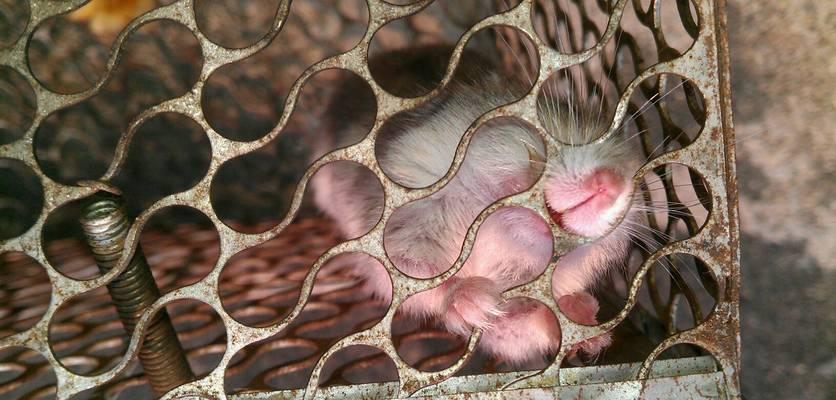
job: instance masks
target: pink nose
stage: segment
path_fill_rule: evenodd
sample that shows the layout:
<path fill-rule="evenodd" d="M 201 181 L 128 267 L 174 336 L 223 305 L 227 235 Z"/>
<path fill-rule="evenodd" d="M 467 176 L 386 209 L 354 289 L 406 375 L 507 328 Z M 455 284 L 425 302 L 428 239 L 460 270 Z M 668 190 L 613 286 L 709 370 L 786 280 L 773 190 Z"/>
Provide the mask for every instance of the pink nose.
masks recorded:
<path fill-rule="evenodd" d="M 609 168 L 598 168 L 576 182 L 572 195 L 563 197 L 564 203 L 561 211 L 550 210 L 551 217 L 565 229 L 585 236 L 595 236 L 605 233 L 609 226 L 608 210 L 610 210 L 623 192 L 626 184 L 624 177 L 614 170 Z"/>
<path fill-rule="evenodd" d="M 590 195 L 589 201 L 596 203 L 596 205 L 605 207 L 610 205 L 615 201 L 618 196 L 624 189 L 624 179 L 616 172 L 608 168 L 598 168 L 592 172 L 589 176 L 584 179 L 581 185 L 582 189 Z"/>

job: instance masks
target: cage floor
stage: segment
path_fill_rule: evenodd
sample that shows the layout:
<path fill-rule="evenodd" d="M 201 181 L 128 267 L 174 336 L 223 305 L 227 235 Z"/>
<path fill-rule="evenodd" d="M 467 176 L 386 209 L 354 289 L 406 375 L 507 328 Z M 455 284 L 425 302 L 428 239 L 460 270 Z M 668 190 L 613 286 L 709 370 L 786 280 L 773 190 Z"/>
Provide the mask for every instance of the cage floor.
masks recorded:
<path fill-rule="evenodd" d="M 340 338 L 378 322 L 386 310 L 386 305 L 362 295 L 356 288 L 356 282 L 339 271 L 324 270 L 318 275 L 310 300 L 296 320 L 278 335 L 246 347 L 234 357 L 226 372 L 225 384 L 227 393 L 296 389 L 304 387 L 314 366 L 323 353 Z M 333 226 L 327 220 L 308 218 L 292 224 L 278 237 L 234 256 L 223 269 L 219 291 L 225 308 L 240 323 L 259 326 L 277 322 L 293 308 L 310 265 L 323 253 L 339 241 Z M 127 347 L 127 337 L 106 289 L 100 288 L 69 302 L 58 310 L 50 328 L 50 343 L 57 358 L 71 370 L 86 374 L 97 374 L 112 368 L 122 357 Z M 214 229 L 192 225 L 181 225 L 172 230 L 142 232 L 141 244 L 161 291 L 166 292 L 195 282 L 204 277 L 214 265 L 218 252 L 218 239 Z M 24 330 L 38 321 L 49 303 L 50 285 L 43 268 L 31 259 L 18 253 L 0 255 L 0 275 L 13 278 L 0 281 L 0 338 Z M 196 376 L 204 376 L 215 367 L 225 351 L 226 335 L 221 320 L 211 307 L 199 301 L 177 301 L 166 306 Z M 450 365 L 463 355 L 465 342 L 428 322 L 417 322 L 397 315 L 393 324 L 393 339 L 401 357 L 420 370 L 438 370 Z M 0 350 L 0 398 L 49 398 L 55 394 L 55 377 L 45 359 L 34 351 L 21 348 Z M 367 347 L 350 347 L 335 354 L 323 370 L 322 386 L 389 381 L 397 379 L 393 363 L 381 352 Z M 84 243 L 77 239 L 62 239 L 48 244 L 46 250 L 50 261 L 68 276 L 89 278 L 98 275 L 98 270 Z M 148 398 L 153 396 L 137 361 L 105 386 L 80 397 Z M 623 323 L 615 332 L 616 345 L 595 361 L 596 365 L 643 360 L 652 346 Z M 512 371 L 510 367 L 477 352 L 459 373 L 460 375 Z M 543 366 L 531 364 L 519 369 L 536 369 Z"/>

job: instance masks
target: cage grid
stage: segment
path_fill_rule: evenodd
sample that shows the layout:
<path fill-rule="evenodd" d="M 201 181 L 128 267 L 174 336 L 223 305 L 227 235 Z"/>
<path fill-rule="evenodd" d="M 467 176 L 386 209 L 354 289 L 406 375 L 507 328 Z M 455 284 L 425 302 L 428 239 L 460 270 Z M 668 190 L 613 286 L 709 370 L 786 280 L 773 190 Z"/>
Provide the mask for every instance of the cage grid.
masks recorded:
<path fill-rule="evenodd" d="M 291 9 L 291 1 L 280 1 L 268 33 L 247 47 L 231 49 L 216 44 L 199 29 L 193 0 L 170 1 L 137 17 L 116 37 L 102 77 L 90 89 L 68 95 L 52 91 L 34 76 L 26 53 L 33 33 L 42 22 L 85 5 L 85 1 L 31 0 L 26 27 L 14 42 L 0 49 L 0 64 L 17 72 L 33 90 L 36 102 L 33 121 L 22 137 L 0 146 L 0 158 L 20 161 L 36 176 L 43 190 L 43 206 L 35 222 L 19 235 L 0 242 L 0 252 L 7 263 L 24 253 L 47 273 L 51 295 L 47 309 L 32 327 L 0 337 L 0 351 L 19 347 L 43 356 L 56 376 L 58 398 L 66 398 L 103 386 L 134 366 L 147 324 L 162 309 L 181 300 L 199 300 L 219 317 L 226 340 L 219 362 L 205 376 L 169 391 L 164 398 L 269 398 L 450 396 L 505 396 L 595 398 L 601 394 L 617 398 L 739 398 L 738 258 L 737 203 L 723 0 L 675 0 L 679 17 L 694 43 L 683 53 L 670 46 L 663 33 L 659 0 L 593 1 L 599 9 L 609 10 L 605 28 L 592 48 L 576 51 L 560 51 L 557 44 L 538 33 L 532 16 L 540 1 L 524 0 L 473 25 L 459 38 L 439 88 L 417 98 L 402 98 L 385 91 L 372 76 L 367 58 L 374 34 L 388 23 L 415 14 L 431 4 L 430 0 L 399 4 L 376 0 L 366 0 L 369 16 L 364 36 L 352 49 L 311 65 L 292 85 L 279 121 L 263 138 L 236 142 L 219 133 L 207 120 L 201 100 L 208 79 L 218 69 L 263 51 L 282 29 Z M 500 200 L 483 210 L 468 231 L 459 258 L 450 270 L 432 279 L 414 279 L 402 273 L 388 260 L 383 247 L 383 227 L 394 211 L 405 204 L 429 196 L 447 183 L 463 162 L 468 144 L 479 127 L 494 118 L 515 117 L 533 126 L 546 138 L 536 107 L 538 93 L 556 72 L 596 57 L 622 32 L 619 23 L 628 5 L 639 11 L 639 21 L 652 31 L 660 61 L 642 70 L 620 90 L 608 136 L 636 113 L 629 101 L 634 92 L 649 90 L 642 82 L 664 73 L 682 77 L 694 86 L 685 87 L 690 111 L 704 120 L 698 137 L 676 145 L 678 128 L 662 105 L 658 106 L 663 126 L 663 153 L 645 141 L 646 154 L 653 157 L 636 176 L 673 164 L 684 165 L 705 184 L 696 191 L 710 198 L 711 208 L 702 227 L 692 216 L 683 217 L 689 236 L 650 252 L 634 276 L 629 277 L 626 304 L 616 316 L 597 326 L 584 326 L 565 317 L 550 294 L 550 280 L 557 258 L 553 257 L 544 273 L 531 282 L 505 292 L 502 298 L 527 297 L 546 303 L 558 320 L 564 340 L 557 358 L 542 370 L 454 376 L 472 356 L 480 333 L 470 336 L 463 353 L 446 354 L 450 365 L 430 373 L 406 362 L 394 345 L 392 327 L 398 305 L 410 295 L 436 286 L 459 270 L 472 249 L 480 224 L 501 206 L 528 207 L 549 222 L 554 236 L 554 254 L 564 254 L 582 242 L 560 229 L 550 218 L 542 196 L 542 176 L 529 190 Z M 195 84 L 183 95 L 152 106 L 139 113 L 120 136 L 113 159 L 101 178 L 72 185 L 58 182 L 42 171 L 33 144 L 37 128 L 54 112 L 82 102 L 96 95 L 107 83 L 123 54 L 123 45 L 129 34 L 148 22 L 160 20 L 174 21 L 195 34 L 204 60 Z M 378 108 L 373 128 L 362 142 L 329 153 L 310 165 L 295 190 L 287 216 L 261 233 L 242 233 L 224 222 L 217 214 L 209 195 L 213 179 L 226 162 L 262 148 L 282 134 L 297 104 L 303 85 L 317 72 L 334 68 L 352 71 L 369 84 Z M 61 206 L 103 192 L 120 192 L 111 182 L 124 165 L 133 136 L 144 122 L 162 113 L 180 114 L 196 122 L 205 133 L 212 149 L 208 169 L 197 184 L 186 190 L 163 198 L 142 211 L 127 232 L 121 256 L 112 271 L 89 280 L 71 278 L 55 267 L 48 257 L 42 229 L 48 216 Z M 80 296 L 101 288 L 124 271 L 136 251 L 143 228 L 156 213 L 171 206 L 187 206 L 206 215 L 218 233 L 218 258 L 196 282 L 168 291 L 143 313 L 124 355 L 114 358 L 106 371 L 89 375 L 72 370 L 56 356 L 49 331 L 59 309 Z M 536 77 L 531 90 L 522 99 L 483 114 L 465 133 L 450 169 L 443 179 L 426 188 L 412 189 L 401 186 L 386 176 L 374 156 L 375 143 L 382 124 L 400 111 L 417 107 L 438 95 L 454 74 L 466 44 L 478 31 L 495 26 L 511 27 L 534 46 Z M 301 236 L 315 227 L 293 222 L 299 214 L 307 182 L 321 166 L 339 160 L 354 161 L 370 169 L 382 183 L 386 202 L 380 222 L 366 235 L 349 241 L 321 241 L 322 251 L 311 256 L 312 267 L 297 275 L 300 294 L 286 316 L 266 326 L 245 325 L 225 308 L 219 290 L 224 269 L 231 268 L 236 255 L 292 232 Z M 316 295 L 313 290 L 318 271 L 330 259 L 344 252 L 363 252 L 377 259 L 389 272 L 393 285 L 393 298 L 382 319 L 332 343 L 321 356 L 308 359 L 312 370 L 305 388 L 227 394 L 224 386 L 227 372 L 241 361 L 233 359 L 241 350 L 287 330 Z M 681 331 L 674 329 L 675 302 L 654 298 L 654 303 L 671 333 L 641 363 L 575 368 L 560 367 L 571 345 L 619 326 L 636 305 L 643 278 L 653 287 L 653 264 L 671 254 L 690 254 L 704 263 L 716 283 L 716 304 L 708 316 L 689 298 L 695 327 Z M 381 350 L 398 372 L 396 382 L 318 387 L 325 363 L 343 348 L 360 344 Z M 682 343 L 697 345 L 711 356 L 657 361 L 663 351 Z M 642 57 L 634 40 L 624 41 L 636 65 Z M 548 153 L 559 152 L 563 145 L 545 139 Z M 678 199 L 672 181 L 664 178 L 668 196 Z M 598 30 L 595 24 L 583 19 L 583 32 Z M 686 287 L 679 295 L 693 296 Z"/>

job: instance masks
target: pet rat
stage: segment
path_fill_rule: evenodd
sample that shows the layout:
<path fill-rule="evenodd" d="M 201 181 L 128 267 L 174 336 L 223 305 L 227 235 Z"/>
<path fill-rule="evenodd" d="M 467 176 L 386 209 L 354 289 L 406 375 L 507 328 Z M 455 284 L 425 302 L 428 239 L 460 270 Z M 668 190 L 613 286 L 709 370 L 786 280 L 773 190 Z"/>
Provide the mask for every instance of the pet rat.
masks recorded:
<path fill-rule="evenodd" d="M 629 253 L 632 228 L 642 216 L 633 206 L 640 200 L 633 189 L 633 177 L 645 158 L 631 141 L 617 135 L 600 143 L 593 141 L 608 129 L 609 120 L 600 117 L 600 107 L 582 98 L 564 100 L 548 98 L 538 104 L 539 117 L 551 137 L 568 145 L 558 154 L 546 155 L 540 136 L 517 121 L 503 119 L 487 122 L 475 133 L 459 171 L 451 181 L 435 194 L 399 208 L 390 218 L 384 231 L 384 249 L 397 268 L 408 275 L 423 278 L 437 275 L 450 268 L 459 255 L 466 231 L 479 213 L 496 200 L 529 188 L 542 171 L 545 176 L 545 197 L 551 217 L 564 229 L 595 240 L 559 257 L 552 281 L 552 291 L 562 311 L 577 323 L 597 324 L 598 301 L 588 293 L 604 273 L 625 261 Z M 560 346 L 560 331 L 555 316 L 544 304 L 524 297 L 503 301 L 500 293 L 542 274 L 552 254 L 552 234 L 546 222 L 532 211 L 521 208 L 500 208 L 481 225 L 471 253 L 459 272 L 438 287 L 412 295 L 402 303 L 401 311 L 415 318 L 433 318 L 451 332 L 467 337 L 475 327 L 484 331 L 478 346 L 498 359 L 517 365 L 555 355 Z M 425 187 L 441 179 L 451 166 L 457 145 L 469 125 L 485 112 L 518 99 L 529 89 L 517 79 L 497 73 L 500 69 L 480 54 L 465 52 L 454 76 L 441 94 L 420 108 L 395 115 L 381 129 L 376 150 L 378 161 L 388 177 L 408 187 Z M 379 222 L 383 201 L 379 182 L 361 165 L 345 162 L 325 165 L 311 180 L 316 205 L 335 221 L 346 238 L 359 237 Z M 386 89 L 402 96 L 417 87 L 430 87 L 441 80 L 451 49 L 432 47 L 387 53 L 369 60 L 374 77 Z M 325 127 L 330 140 L 321 142 L 331 149 L 357 142 L 365 136 L 375 113 L 373 97 L 367 102 L 357 101 L 365 83 L 356 76 L 338 89 L 328 109 Z M 385 302 L 391 300 L 391 283 L 384 269 L 368 266 L 368 256 L 344 260 L 352 273 L 365 281 L 364 289 Z M 609 333 L 582 342 L 570 350 L 594 356 L 611 343 Z"/>

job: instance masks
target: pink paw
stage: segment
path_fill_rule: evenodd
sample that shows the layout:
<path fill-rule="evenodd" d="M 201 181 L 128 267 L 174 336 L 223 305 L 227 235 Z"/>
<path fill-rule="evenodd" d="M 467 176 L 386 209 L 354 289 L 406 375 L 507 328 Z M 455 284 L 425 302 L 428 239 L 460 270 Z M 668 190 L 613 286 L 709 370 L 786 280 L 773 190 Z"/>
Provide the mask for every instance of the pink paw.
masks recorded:
<path fill-rule="evenodd" d="M 502 294 L 492 280 L 481 277 L 468 277 L 454 280 L 447 289 L 447 293 L 445 305 L 446 312 L 444 316 L 444 322 L 449 331 L 462 335 L 469 335 L 473 328 L 483 329 L 489 327 L 494 318 L 503 314 L 498 307 Z"/>
<path fill-rule="evenodd" d="M 585 325 L 594 325 L 598 324 L 596 316 L 599 309 L 598 301 L 592 296 L 585 292 L 580 292 L 562 296 L 558 301 L 558 305 L 562 312 L 573 321 Z M 611 333 L 607 332 L 597 336 L 586 340 L 573 346 L 568 353 L 570 357 L 581 351 L 588 356 L 596 356 L 612 343 Z"/>
<path fill-rule="evenodd" d="M 574 322 L 586 325 L 593 325 L 597 324 L 596 316 L 599 309 L 598 301 L 592 296 L 585 292 L 579 292 L 563 296 L 558 299 L 558 305 L 561 311 Z"/>
<path fill-rule="evenodd" d="M 611 335 L 608 331 L 598 336 L 593 337 L 575 345 L 569 351 L 567 355 L 569 357 L 582 353 L 586 356 L 596 358 L 604 350 L 611 345 L 612 341 Z"/>

